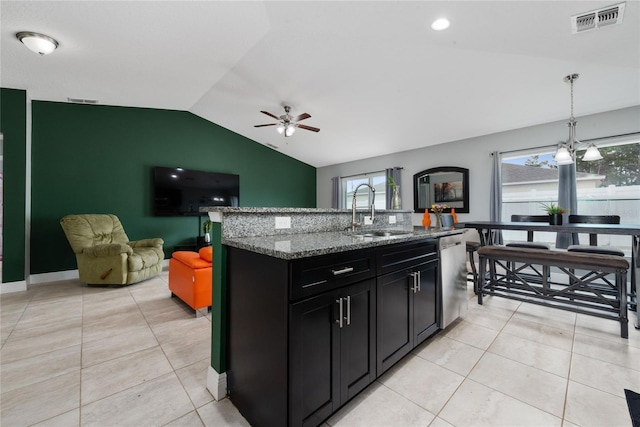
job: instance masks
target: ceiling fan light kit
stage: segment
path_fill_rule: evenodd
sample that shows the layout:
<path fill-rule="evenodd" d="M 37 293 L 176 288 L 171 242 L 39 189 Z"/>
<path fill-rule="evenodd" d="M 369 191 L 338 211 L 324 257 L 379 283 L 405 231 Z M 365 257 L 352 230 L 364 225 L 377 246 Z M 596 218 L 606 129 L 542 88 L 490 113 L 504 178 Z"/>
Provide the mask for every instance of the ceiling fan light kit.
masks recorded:
<path fill-rule="evenodd" d="M 319 133 L 320 129 L 315 127 L 299 124 L 298 122 L 311 117 L 307 112 L 294 117 L 290 115 L 291 107 L 289 106 L 284 106 L 285 114 L 278 116 L 275 115 L 266 111 L 261 111 L 261 113 L 265 114 L 279 121 L 278 122 L 266 124 L 254 125 L 254 127 L 258 127 L 277 126 L 276 131 L 280 134 L 284 134 L 285 137 L 289 137 L 293 135 L 297 128 L 299 128 Z"/>

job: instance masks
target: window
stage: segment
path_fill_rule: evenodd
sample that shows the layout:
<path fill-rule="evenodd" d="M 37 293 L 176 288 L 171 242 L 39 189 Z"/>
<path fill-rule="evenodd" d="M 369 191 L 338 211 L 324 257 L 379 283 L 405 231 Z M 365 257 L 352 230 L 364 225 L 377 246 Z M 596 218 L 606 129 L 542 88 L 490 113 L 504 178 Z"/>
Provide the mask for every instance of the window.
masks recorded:
<path fill-rule="evenodd" d="M 584 151 L 577 152 L 576 172 L 578 213 L 585 215 L 619 215 L 622 223 L 637 223 L 637 219 L 640 215 L 640 137 L 613 138 L 594 141 L 604 159 L 598 161 L 586 162 L 580 159 Z M 558 196 L 558 170 L 553 158 L 555 150 L 551 148 L 523 151 L 502 157 L 502 219 L 507 222 L 512 214 L 537 215 L 544 215 L 540 204 L 552 201 L 556 203 Z M 627 250 L 630 244 L 627 236 L 613 236 L 601 235 L 598 239 L 598 245 L 612 245 Z M 555 244 L 555 233 L 535 233 L 536 240 Z M 522 232 L 512 231 L 504 231 L 503 236 L 505 241 L 522 240 Z M 579 235 L 581 244 L 588 244 L 588 236 Z"/>
<path fill-rule="evenodd" d="M 361 184 L 370 184 L 375 190 L 375 209 L 386 209 L 386 171 L 380 171 L 360 175 L 341 178 L 341 184 L 342 206 L 346 209 L 351 209 L 355 189 Z M 362 187 L 357 191 L 356 202 L 356 208 L 367 208 L 371 206 L 372 193 L 368 187 Z"/>

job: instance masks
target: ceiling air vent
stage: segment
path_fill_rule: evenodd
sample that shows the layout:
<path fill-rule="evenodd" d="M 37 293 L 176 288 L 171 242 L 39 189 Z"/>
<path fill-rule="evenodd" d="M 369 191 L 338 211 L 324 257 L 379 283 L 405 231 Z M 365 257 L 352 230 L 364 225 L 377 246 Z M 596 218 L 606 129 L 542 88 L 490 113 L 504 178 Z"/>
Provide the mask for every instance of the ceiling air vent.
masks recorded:
<path fill-rule="evenodd" d="M 573 35 L 574 34 L 607 26 L 618 24 L 622 23 L 625 7 L 625 3 L 621 3 L 616 5 L 611 6 L 601 9 L 581 14 L 572 16 L 571 21 Z"/>

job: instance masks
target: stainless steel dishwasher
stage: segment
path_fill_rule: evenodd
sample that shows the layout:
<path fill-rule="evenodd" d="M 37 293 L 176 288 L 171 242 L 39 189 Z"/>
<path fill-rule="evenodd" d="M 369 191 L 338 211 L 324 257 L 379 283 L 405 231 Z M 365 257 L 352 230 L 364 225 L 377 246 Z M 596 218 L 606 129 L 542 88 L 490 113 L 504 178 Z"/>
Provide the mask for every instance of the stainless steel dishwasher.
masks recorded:
<path fill-rule="evenodd" d="M 439 238 L 439 253 L 440 271 L 439 294 L 441 298 L 441 307 L 439 323 L 439 327 L 443 329 L 466 312 L 467 308 L 466 255 L 466 241 L 463 233 L 462 233 Z"/>

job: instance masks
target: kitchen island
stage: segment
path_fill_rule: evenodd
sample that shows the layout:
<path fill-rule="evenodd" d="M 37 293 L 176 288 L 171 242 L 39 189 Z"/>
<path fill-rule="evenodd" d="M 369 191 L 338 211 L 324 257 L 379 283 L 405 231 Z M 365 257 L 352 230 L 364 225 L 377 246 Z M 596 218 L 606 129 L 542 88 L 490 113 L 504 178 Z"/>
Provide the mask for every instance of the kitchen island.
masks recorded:
<path fill-rule="evenodd" d="M 222 231 L 221 243 L 226 255 L 228 307 L 228 389 L 230 398 L 253 426 L 290 425 L 318 425 L 423 341 L 440 329 L 441 290 L 438 239 L 447 236 L 462 236 L 463 230 L 413 229 L 410 211 L 379 211 L 373 226 L 347 230 L 351 218 L 351 211 L 270 209 L 248 208 L 249 212 L 223 211 L 220 216 L 230 215 L 226 237 Z M 304 231 L 293 227 L 300 220 L 307 226 Z M 248 228 L 264 235 L 245 235 Z M 283 230 L 275 226 L 284 223 L 293 226 Z M 225 219 L 218 218 L 224 231 Z M 463 262 L 459 276 L 465 275 Z M 317 216 L 319 221 L 312 221 L 310 217 Z"/>

